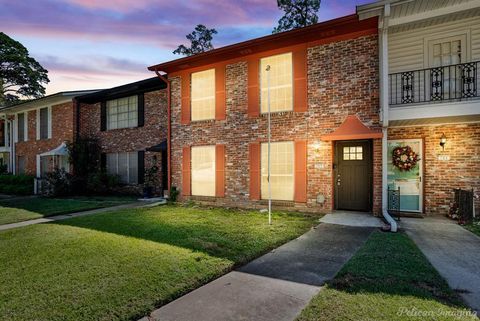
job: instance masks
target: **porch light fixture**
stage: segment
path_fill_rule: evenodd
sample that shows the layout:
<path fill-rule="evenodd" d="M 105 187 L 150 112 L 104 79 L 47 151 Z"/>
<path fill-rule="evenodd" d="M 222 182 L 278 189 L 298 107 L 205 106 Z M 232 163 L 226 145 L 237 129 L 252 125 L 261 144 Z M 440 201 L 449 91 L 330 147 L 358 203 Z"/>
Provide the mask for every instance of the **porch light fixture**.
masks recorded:
<path fill-rule="evenodd" d="M 313 144 L 312 146 L 315 152 L 319 152 L 320 148 L 320 144 L 318 141 L 314 143 Z"/>
<path fill-rule="evenodd" d="M 441 146 L 443 151 L 445 150 L 445 146 L 447 139 L 444 133 L 442 133 L 442 135 L 440 139 L 440 146 Z"/>

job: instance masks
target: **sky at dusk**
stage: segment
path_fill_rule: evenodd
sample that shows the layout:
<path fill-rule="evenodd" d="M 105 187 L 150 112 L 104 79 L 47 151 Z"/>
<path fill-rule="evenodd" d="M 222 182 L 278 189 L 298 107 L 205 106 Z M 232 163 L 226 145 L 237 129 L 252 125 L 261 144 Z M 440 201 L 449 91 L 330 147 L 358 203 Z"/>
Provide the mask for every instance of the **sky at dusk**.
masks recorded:
<path fill-rule="evenodd" d="M 31 55 L 41 63 L 49 72 L 50 82 L 47 86 L 47 94 L 70 90 L 107 88 L 155 76 L 145 69 L 148 66 L 181 57 L 171 53 L 178 45 L 186 42 L 185 35 L 191 32 L 197 24 L 203 24 L 218 31 L 214 38 L 213 44 L 215 48 L 269 34 L 283 13 L 277 8 L 276 0 L 0 0 L 0 30 L 27 47 Z M 372 2 L 372 0 L 322 0 L 318 20 L 323 21 L 354 13 L 356 5 Z"/>

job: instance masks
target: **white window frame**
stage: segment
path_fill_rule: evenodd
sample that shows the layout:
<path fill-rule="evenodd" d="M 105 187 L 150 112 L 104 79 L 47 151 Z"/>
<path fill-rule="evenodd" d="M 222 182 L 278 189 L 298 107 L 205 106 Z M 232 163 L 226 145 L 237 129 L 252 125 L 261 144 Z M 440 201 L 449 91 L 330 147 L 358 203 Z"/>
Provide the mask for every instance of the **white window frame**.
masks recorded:
<path fill-rule="evenodd" d="M 111 130 L 129 128 L 134 128 L 138 127 L 138 116 L 139 102 L 138 95 L 130 95 L 130 96 L 118 98 L 116 99 L 107 100 L 105 103 L 106 113 L 106 128 L 107 130 Z M 129 125 L 120 127 L 118 125 L 119 119 L 118 121 L 118 101 L 122 99 L 126 99 L 128 100 L 127 107 L 127 124 Z M 111 115 L 110 110 L 110 109 L 114 107 L 108 105 L 113 102 L 113 100 L 117 102 L 116 109 L 117 107 L 116 117 L 117 115 L 116 126 L 112 127 L 110 120 Z M 130 111 L 130 104 L 129 102 L 131 97 L 135 97 L 136 103 L 134 111 Z M 133 112 L 135 115 L 136 120 L 135 124 L 131 125 L 129 124 L 132 119 L 133 121 L 133 116 L 131 119 L 130 117 Z"/>
<path fill-rule="evenodd" d="M 469 29 L 457 31 L 448 32 L 437 34 L 424 38 L 424 68 L 431 68 L 432 61 L 433 45 L 439 43 L 444 42 L 447 40 L 454 39 L 462 41 L 462 51 L 464 48 L 464 54 L 461 63 L 471 61 L 471 34 Z"/>
<path fill-rule="evenodd" d="M 52 108 L 53 107 L 49 106 L 47 107 L 43 107 L 36 109 L 36 140 L 41 140 L 46 138 L 40 138 L 40 110 L 43 109 L 47 108 L 48 113 L 47 114 L 47 137 L 46 139 L 51 139 L 52 137 Z"/>
<path fill-rule="evenodd" d="M 216 72 L 215 68 L 211 68 L 209 69 L 208 69 L 192 73 L 191 72 L 190 79 L 190 103 L 191 109 L 190 113 L 191 121 L 200 121 L 211 120 L 215 119 L 216 99 Z M 194 80 L 194 75 L 197 74 L 208 72 L 212 72 L 213 70 L 213 100 L 211 108 L 212 108 L 212 115 L 209 117 L 199 118 L 195 118 L 194 115 L 194 102 L 196 101 L 207 100 L 212 100 L 212 97 L 205 97 L 197 99 L 194 99 L 193 95 L 194 89 L 194 83 L 193 78 Z"/>
<path fill-rule="evenodd" d="M 267 93 L 264 98 L 262 92 L 264 91 L 262 85 L 262 74 L 264 74 L 266 66 L 263 67 L 262 60 L 278 56 L 286 55 L 290 55 L 291 61 L 291 95 L 292 99 L 290 107 L 280 110 L 271 111 L 271 113 L 275 113 L 288 112 L 293 111 L 294 103 L 294 73 L 293 52 L 286 52 L 278 54 L 260 58 L 259 65 L 259 79 L 260 101 L 260 110 L 261 114 L 267 114 L 269 111 L 262 111 L 262 103 L 263 99 L 267 99 Z M 279 85 L 277 88 L 281 88 Z M 266 89 L 265 92 L 269 92 Z M 272 87 L 269 88 L 272 89 Z M 287 86 L 282 86 L 285 87 Z"/>
<path fill-rule="evenodd" d="M 24 111 L 26 112 L 20 112 L 15 114 L 15 132 L 14 139 L 15 137 L 15 142 L 19 142 L 18 132 L 18 128 L 19 124 L 18 125 L 19 119 L 18 121 L 19 117 L 20 114 L 24 114 L 24 122 L 23 126 L 24 130 L 24 139 L 21 141 L 25 142 L 28 141 L 28 111 Z"/>
<path fill-rule="evenodd" d="M 128 156 L 126 157 L 127 163 L 127 182 L 122 182 L 123 184 L 132 185 L 137 185 L 139 180 L 138 173 L 139 172 L 138 165 L 138 152 L 134 151 L 132 152 L 121 152 L 107 153 L 107 158 L 109 154 L 110 155 L 114 155 L 115 159 L 115 172 L 113 173 L 112 172 L 108 170 L 108 160 L 106 165 L 107 167 L 107 173 L 111 173 L 118 176 L 119 176 L 119 155 L 121 154 L 125 154 Z M 132 167 L 130 165 L 130 154 L 137 154 L 137 164 L 135 164 L 135 168 L 137 169 L 137 182 L 131 182 L 131 171 Z"/>

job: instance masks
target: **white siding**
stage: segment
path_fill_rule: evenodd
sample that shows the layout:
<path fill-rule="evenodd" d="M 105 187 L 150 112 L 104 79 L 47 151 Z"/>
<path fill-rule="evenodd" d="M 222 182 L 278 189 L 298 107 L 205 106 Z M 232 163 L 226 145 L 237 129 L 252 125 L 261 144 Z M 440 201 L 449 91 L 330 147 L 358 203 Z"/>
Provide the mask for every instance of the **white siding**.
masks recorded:
<path fill-rule="evenodd" d="M 425 43 L 430 37 L 444 34 L 446 36 L 466 32 L 468 36 L 467 39 L 467 60 L 474 61 L 480 60 L 480 17 L 475 17 L 447 22 L 440 24 L 427 27 L 396 32 L 389 34 L 389 73 L 428 68 L 425 64 Z"/>

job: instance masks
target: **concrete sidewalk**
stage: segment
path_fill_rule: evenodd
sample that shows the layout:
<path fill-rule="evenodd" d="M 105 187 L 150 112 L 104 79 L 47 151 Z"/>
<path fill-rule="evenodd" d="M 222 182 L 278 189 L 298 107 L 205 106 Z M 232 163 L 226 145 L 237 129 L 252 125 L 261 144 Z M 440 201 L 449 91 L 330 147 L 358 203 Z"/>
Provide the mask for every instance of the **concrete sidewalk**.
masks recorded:
<path fill-rule="evenodd" d="M 405 229 L 407 233 L 437 270 L 446 280 L 451 288 L 458 291 L 468 305 L 473 309 L 480 313 L 480 238 L 469 231 L 456 224 L 456 223 L 447 219 L 433 218 L 418 219 L 412 218 L 402 218 L 401 227 Z"/>
<path fill-rule="evenodd" d="M 199 288 L 151 313 L 150 317 L 143 317 L 141 321 L 153 320 L 164 321 L 232 321 L 237 320 L 268 321 L 292 321 L 320 290 L 325 281 L 332 279 L 342 267 L 364 243 L 374 228 L 368 227 L 356 227 L 326 224 L 320 224 L 317 228 L 313 229 L 296 239 L 236 270 L 206 285 Z"/>
<path fill-rule="evenodd" d="M 372 215 L 371 213 L 350 211 L 333 211 L 335 212 L 326 215 L 321 218 L 319 222 L 325 223 L 341 225 L 361 227 L 378 227 L 380 228 L 385 225 L 381 219 Z"/>
<path fill-rule="evenodd" d="M 30 220 L 14 223 L 0 225 L 0 231 L 12 229 L 26 226 L 57 221 L 63 220 L 75 217 L 91 215 L 105 212 L 118 210 L 131 208 L 144 207 L 151 206 L 151 204 L 146 204 L 143 202 L 134 202 L 136 203 L 131 203 L 110 207 L 96 209 L 85 211 L 73 213 L 54 216 Z"/>

